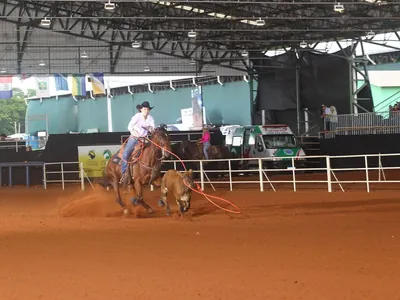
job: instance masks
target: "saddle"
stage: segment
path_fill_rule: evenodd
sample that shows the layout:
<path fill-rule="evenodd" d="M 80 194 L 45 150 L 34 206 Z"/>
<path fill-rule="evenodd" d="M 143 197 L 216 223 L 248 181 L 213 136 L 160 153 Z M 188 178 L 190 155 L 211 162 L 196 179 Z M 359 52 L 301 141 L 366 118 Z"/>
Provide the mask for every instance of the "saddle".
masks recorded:
<path fill-rule="evenodd" d="M 134 163 L 137 162 L 136 161 L 140 156 L 143 150 L 147 147 L 149 143 L 140 141 L 135 147 L 130 157 L 133 164 Z M 124 150 L 124 145 L 112 158 L 112 162 L 116 164 L 120 164 L 122 161 L 122 154 Z"/>
<path fill-rule="evenodd" d="M 218 150 L 216 146 L 212 145 L 211 145 L 208 150 L 207 153 L 208 151 L 209 158 L 211 158 L 218 153 Z M 199 143 L 197 143 L 197 144 L 199 148 L 199 152 L 201 156 L 202 159 L 205 159 L 203 151 L 203 144 Z"/>

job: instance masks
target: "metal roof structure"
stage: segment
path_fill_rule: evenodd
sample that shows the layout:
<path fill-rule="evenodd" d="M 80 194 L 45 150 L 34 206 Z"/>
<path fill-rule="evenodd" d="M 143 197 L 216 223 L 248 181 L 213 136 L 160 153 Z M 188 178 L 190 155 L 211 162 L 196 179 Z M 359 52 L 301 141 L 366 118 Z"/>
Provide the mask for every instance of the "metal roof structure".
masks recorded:
<path fill-rule="evenodd" d="M 362 36 L 367 36 L 366 41 L 376 34 L 400 30 L 400 2 L 379 0 L 337 2 L 320 0 L 285 1 L 235 0 L 187 0 L 170 2 L 152 0 L 112 1 L 58 1 L 0 0 L 0 67 L 3 73 L 16 74 L 82 73 L 101 72 L 118 75 L 136 74 L 183 75 L 208 75 L 235 76 L 247 74 L 252 54 L 279 48 L 288 48 L 306 51 L 320 41 L 348 39 L 360 40 Z"/>

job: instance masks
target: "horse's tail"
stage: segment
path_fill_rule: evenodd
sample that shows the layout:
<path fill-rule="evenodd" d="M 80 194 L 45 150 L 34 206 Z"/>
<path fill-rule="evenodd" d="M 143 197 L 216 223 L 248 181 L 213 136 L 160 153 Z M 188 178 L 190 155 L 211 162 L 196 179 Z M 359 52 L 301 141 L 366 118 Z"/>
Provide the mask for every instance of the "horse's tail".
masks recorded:
<path fill-rule="evenodd" d="M 109 162 L 110 161 L 108 161 L 103 171 L 102 177 L 97 180 L 96 183 L 97 183 L 103 187 L 106 188 L 112 187 L 112 185 L 109 179 L 109 177 L 107 173 L 107 166 Z"/>

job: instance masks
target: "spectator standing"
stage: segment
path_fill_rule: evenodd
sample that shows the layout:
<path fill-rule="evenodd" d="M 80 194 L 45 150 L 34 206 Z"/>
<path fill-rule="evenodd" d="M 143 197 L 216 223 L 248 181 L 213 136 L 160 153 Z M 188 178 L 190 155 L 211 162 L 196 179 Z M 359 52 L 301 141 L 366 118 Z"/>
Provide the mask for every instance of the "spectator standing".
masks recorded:
<path fill-rule="evenodd" d="M 321 117 L 323 121 L 323 125 L 324 131 L 330 131 L 330 119 L 332 112 L 331 114 L 331 109 L 324 104 L 322 106 L 322 112 Z"/>

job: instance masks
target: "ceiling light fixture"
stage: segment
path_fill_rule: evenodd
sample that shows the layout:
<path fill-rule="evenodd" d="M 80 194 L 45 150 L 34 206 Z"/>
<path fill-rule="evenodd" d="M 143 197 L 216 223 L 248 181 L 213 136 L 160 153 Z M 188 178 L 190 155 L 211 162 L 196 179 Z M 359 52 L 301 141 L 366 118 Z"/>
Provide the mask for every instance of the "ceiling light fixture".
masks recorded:
<path fill-rule="evenodd" d="M 45 18 L 41 20 L 41 26 L 48 27 L 51 25 L 51 20 L 46 18 L 45 16 Z"/>
<path fill-rule="evenodd" d="M 371 30 L 367 33 L 366 37 L 369 39 L 371 39 L 375 36 L 375 32 L 374 32 Z"/>
<path fill-rule="evenodd" d="M 82 52 L 80 57 L 84 59 L 88 58 L 89 57 L 86 51 L 84 51 Z"/>
<path fill-rule="evenodd" d="M 44 66 L 47 64 L 43 61 L 45 60 L 40 60 L 39 62 L 39 66 Z"/>
<path fill-rule="evenodd" d="M 188 34 L 188 37 L 191 38 L 196 38 L 197 34 L 195 31 L 191 30 Z"/>
<path fill-rule="evenodd" d="M 136 48 L 140 48 L 141 44 L 139 42 L 136 41 L 132 42 L 132 46 L 131 44 L 132 48 L 138 49 Z"/>
<path fill-rule="evenodd" d="M 344 11 L 344 6 L 338 2 L 338 3 L 334 5 L 334 11 L 339 13 L 343 13 Z"/>
<path fill-rule="evenodd" d="M 111 0 L 109 0 L 106 4 L 105 2 L 104 9 L 109 10 L 114 10 L 115 8 L 115 3 L 111 3 Z"/>
<path fill-rule="evenodd" d="M 241 56 L 244 57 L 248 57 L 249 55 L 248 51 L 247 50 L 243 50 L 241 53 Z"/>
<path fill-rule="evenodd" d="M 265 21 L 263 19 L 259 18 L 259 19 L 255 21 L 255 24 L 258 26 L 264 26 L 265 25 Z"/>
<path fill-rule="evenodd" d="M 144 72 L 150 72 L 150 68 L 147 64 L 144 68 Z"/>
<path fill-rule="evenodd" d="M 306 48 L 308 45 L 304 40 L 298 45 L 302 48 Z"/>

